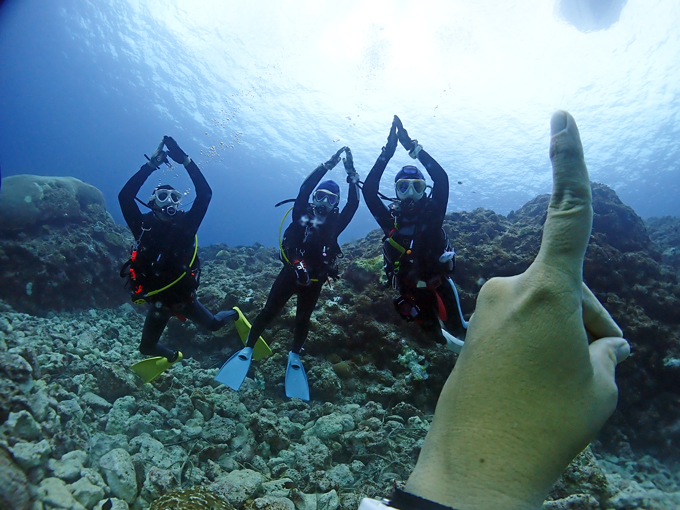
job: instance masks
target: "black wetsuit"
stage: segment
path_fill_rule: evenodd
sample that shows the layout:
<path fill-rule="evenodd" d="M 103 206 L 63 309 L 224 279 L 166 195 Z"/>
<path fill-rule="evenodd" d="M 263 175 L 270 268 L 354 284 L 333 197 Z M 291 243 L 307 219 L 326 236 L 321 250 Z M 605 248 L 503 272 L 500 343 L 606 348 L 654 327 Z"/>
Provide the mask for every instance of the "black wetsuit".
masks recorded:
<path fill-rule="evenodd" d="M 384 204 L 378 195 L 380 180 L 393 152 L 385 147 L 364 182 L 363 193 L 367 206 L 385 234 L 383 249 L 387 275 L 391 285 L 410 303 L 415 304 L 420 311 L 414 320 L 439 343 L 445 344 L 446 340 L 442 334 L 439 319 L 447 321 L 458 316 L 454 292 L 445 278 L 453 272 L 454 262 L 442 263 L 438 259 L 448 249 L 448 239 L 442 228 L 448 202 L 449 184 L 447 173 L 424 149 L 419 152 L 418 157 L 433 181 L 431 197 L 425 196 L 416 202 L 411 209 L 404 204 L 396 204 L 392 211 Z"/>
<path fill-rule="evenodd" d="M 283 250 L 285 254 L 282 258 L 284 266 L 272 286 L 266 304 L 254 321 L 249 335 L 248 346 L 252 347 L 272 319 L 277 316 L 294 293 L 298 295 L 292 351 L 299 354 L 308 334 L 310 318 L 324 283 L 329 276 L 333 277 L 337 276 L 336 259 L 340 254 L 337 238 L 347 226 L 353 217 L 359 205 L 358 185 L 350 183 L 348 200 L 342 211 L 338 213 L 337 208 L 327 216 L 324 222 L 320 224 L 309 202 L 311 193 L 328 171 L 324 165 L 319 165 L 302 184 L 293 208 L 291 225 L 284 231 Z M 310 280 L 308 285 L 301 284 L 292 265 L 299 261 L 304 261 Z"/>
<path fill-rule="evenodd" d="M 195 163 L 191 161 L 186 169 L 195 187 L 196 197 L 189 212 L 179 211 L 169 220 L 161 220 L 153 211 L 143 214 L 135 202 L 135 197 L 145 182 L 154 170 L 145 164 L 125 185 L 119 193 L 119 201 L 123 215 L 137 243 L 136 263 L 138 280 L 142 282 L 144 294 L 164 287 L 174 281 L 185 271 L 185 276 L 169 288 L 146 299 L 150 306 L 144 325 L 139 349 L 142 354 L 167 357 L 172 360 L 176 353 L 158 342 L 170 318 L 175 315 L 182 319 L 187 318 L 211 331 L 215 331 L 224 325 L 231 313 L 221 312 L 216 318 L 196 299 L 196 290 L 199 285 L 200 265 L 197 255 L 190 266 L 195 251 L 196 233 L 205 215 L 212 196 L 211 188 Z"/>

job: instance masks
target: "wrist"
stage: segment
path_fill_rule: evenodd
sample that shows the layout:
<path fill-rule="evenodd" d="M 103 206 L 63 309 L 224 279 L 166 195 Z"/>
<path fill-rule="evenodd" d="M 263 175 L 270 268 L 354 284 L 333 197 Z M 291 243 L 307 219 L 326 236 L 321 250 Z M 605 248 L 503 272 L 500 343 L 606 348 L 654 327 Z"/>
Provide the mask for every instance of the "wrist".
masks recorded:
<path fill-rule="evenodd" d="M 417 140 L 414 140 L 415 144 L 413 148 L 409 151 L 409 156 L 414 159 L 417 159 L 419 154 L 422 150 L 423 149 L 421 145 L 417 143 Z"/>
<path fill-rule="evenodd" d="M 183 162 L 183 166 L 186 168 L 190 165 L 192 161 L 190 157 L 187 155 L 186 154 Z"/>

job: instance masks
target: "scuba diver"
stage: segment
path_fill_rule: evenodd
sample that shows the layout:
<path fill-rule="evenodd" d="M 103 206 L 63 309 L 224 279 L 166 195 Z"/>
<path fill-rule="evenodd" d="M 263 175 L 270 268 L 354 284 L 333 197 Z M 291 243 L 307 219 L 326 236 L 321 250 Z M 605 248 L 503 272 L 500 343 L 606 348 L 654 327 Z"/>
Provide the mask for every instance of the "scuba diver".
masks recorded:
<path fill-rule="evenodd" d="M 459 353 L 464 342 L 451 334 L 442 325 L 455 314 L 459 318 L 462 328 L 467 329 L 467 322 L 463 317 L 456 288 L 450 277 L 455 268 L 455 254 L 442 227 L 449 197 L 449 183 L 447 173 L 422 147 L 417 140 L 410 139 L 399 118 L 395 115 L 386 144 L 376 162 L 365 180 L 362 191 L 368 208 L 384 232 L 383 251 L 385 270 L 388 282 L 401 295 L 393 301 L 397 312 L 408 322 L 414 321 L 436 342 L 447 346 L 450 350 Z M 433 180 L 431 195 L 426 194 L 427 185 L 423 173 L 413 165 L 404 166 L 395 176 L 395 188 L 397 199 L 389 199 L 379 192 L 380 179 L 397 146 L 397 139 L 413 159 L 419 160 Z M 381 197 L 392 201 L 388 208 L 382 201 Z"/>
<path fill-rule="evenodd" d="M 285 379 L 286 397 L 309 401 L 309 389 L 306 374 L 300 358 L 300 353 L 307 337 L 311 315 L 319 297 L 323 285 L 327 280 L 338 276 L 337 261 L 342 255 L 337 239 L 352 219 L 359 205 L 359 177 L 354 168 L 352 155 L 349 147 L 344 147 L 325 163 L 318 166 L 304 181 L 292 208 L 292 222 L 286 230 L 280 246 L 280 259 L 284 264 L 271 289 L 264 308 L 254 320 L 246 341 L 246 347 L 232 355 L 214 379 L 237 391 L 241 386 L 250 366 L 254 348 L 265 328 L 279 313 L 293 294 L 297 294 L 297 307 L 292 348 L 289 353 Z M 340 189 L 336 182 L 330 179 L 319 183 L 326 173 L 337 165 L 343 152 L 347 155 L 343 160 L 349 186 L 348 200 L 341 212 L 339 211 Z M 309 204 L 310 194 L 313 200 Z"/>
<path fill-rule="evenodd" d="M 128 278 L 133 303 L 150 305 L 143 329 L 139 350 L 143 355 L 155 356 L 135 364 L 132 368 L 146 382 L 151 381 L 170 366 L 183 358 L 182 352 L 170 349 L 158 342 L 170 318 L 174 315 L 184 322 L 187 318 L 210 331 L 216 331 L 229 321 L 239 319 L 237 310 L 223 311 L 214 316 L 197 300 L 196 291 L 199 285 L 200 265 L 197 255 L 197 231 L 205 215 L 212 196 L 212 190 L 198 167 L 179 147 L 173 138 L 165 136 L 154 153 L 136 174 L 132 176 L 119 193 L 119 201 L 124 218 L 135 239 L 130 259 L 123 266 L 120 276 Z M 167 157 L 184 166 L 195 187 L 196 197 L 190 210 L 186 212 L 182 210 L 182 194 L 169 185 L 159 185 L 153 192 L 147 203 L 142 202 L 136 196 L 143 184 L 163 163 L 171 167 Z M 138 207 L 135 200 L 151 210 L 143 214 Z"/>

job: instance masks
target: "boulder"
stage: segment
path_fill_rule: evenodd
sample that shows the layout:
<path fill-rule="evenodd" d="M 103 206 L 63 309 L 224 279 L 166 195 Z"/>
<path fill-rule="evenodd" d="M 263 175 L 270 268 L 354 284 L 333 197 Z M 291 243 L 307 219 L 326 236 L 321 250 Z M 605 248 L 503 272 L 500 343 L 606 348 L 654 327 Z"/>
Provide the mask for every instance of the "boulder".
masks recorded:
<path fill-rule="evenodd" d="M 102 457 L 99 462 L 100 469 L 102 470 L 113 495 L 129 503 L 133 502 L 137 495 L 137 482 L 135 468 L 131 458 L 128 452 L 121 448 L 117 448 Z"/>
<path fill-rule="evenodd" d="M 24 473 L 21 469 L 12 459 L 10 455 L 4 448 L 0 447 L 0 480 L 3 480 L 0 484 L 0 508 L 10 510 L 29 510 L 31 507 L 31 495 L 27 479 Z"/>
<path fill-rule="evenodd" d="M 71 177 L 49 177 L 30 175 L 18 175 L 4 179 L 0 202 L 0 261 L 7 270 L 0 272 L 0 297 L 16 310 L 42 316 L 51 310 L 73 310 L 94 307 L 117 307 L 129 298 L 123 288 L 123 281 L 118 275 L 121 265 L 128 257 L 132 239 L 126 228 L 116 224 L 106 209 L 103 195 L 97 188 Z"/>

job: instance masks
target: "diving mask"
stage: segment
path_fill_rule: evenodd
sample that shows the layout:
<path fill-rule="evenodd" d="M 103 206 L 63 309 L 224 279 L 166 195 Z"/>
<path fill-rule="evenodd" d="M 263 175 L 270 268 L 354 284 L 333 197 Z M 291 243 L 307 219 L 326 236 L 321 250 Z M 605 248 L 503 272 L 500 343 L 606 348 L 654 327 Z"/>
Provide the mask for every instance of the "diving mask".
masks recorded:
<path fill-rule="evenodd" d="M 400 200 L 405 200 L 410 199 L 417 201 L 421 199 L 425 191 L 427 186 L 425 181 L 421 179 L 400 179 L 395 182 L 395 189 L 397 196 Z"/>
<path fill-rule="evenodd" d="M 313 205 L 316 214 L 325 215 L 329 214 L 337 205 L 339 202 L 339 195 L 333 193 L 324 189 L 317 189 L 313 195 Z"/>
<path fill-rule="evenodd" d="M 168 215 L 173 216 L 178 210 L 182 199 L 182 195 L 179 191 L 172 189 L 159 188 L 154 191 L 150 199 L 155 204 L 156 208 Z"/>
<path fill-rule="evenodd" d="M 327 190 L 323 189 L 318 189 L 313 193 L 313 198 L 315 205 L 324 201 L 328 201 L 326 202 L 333 207 L 338 204 L 339 200 L 339 196 Z"/>

